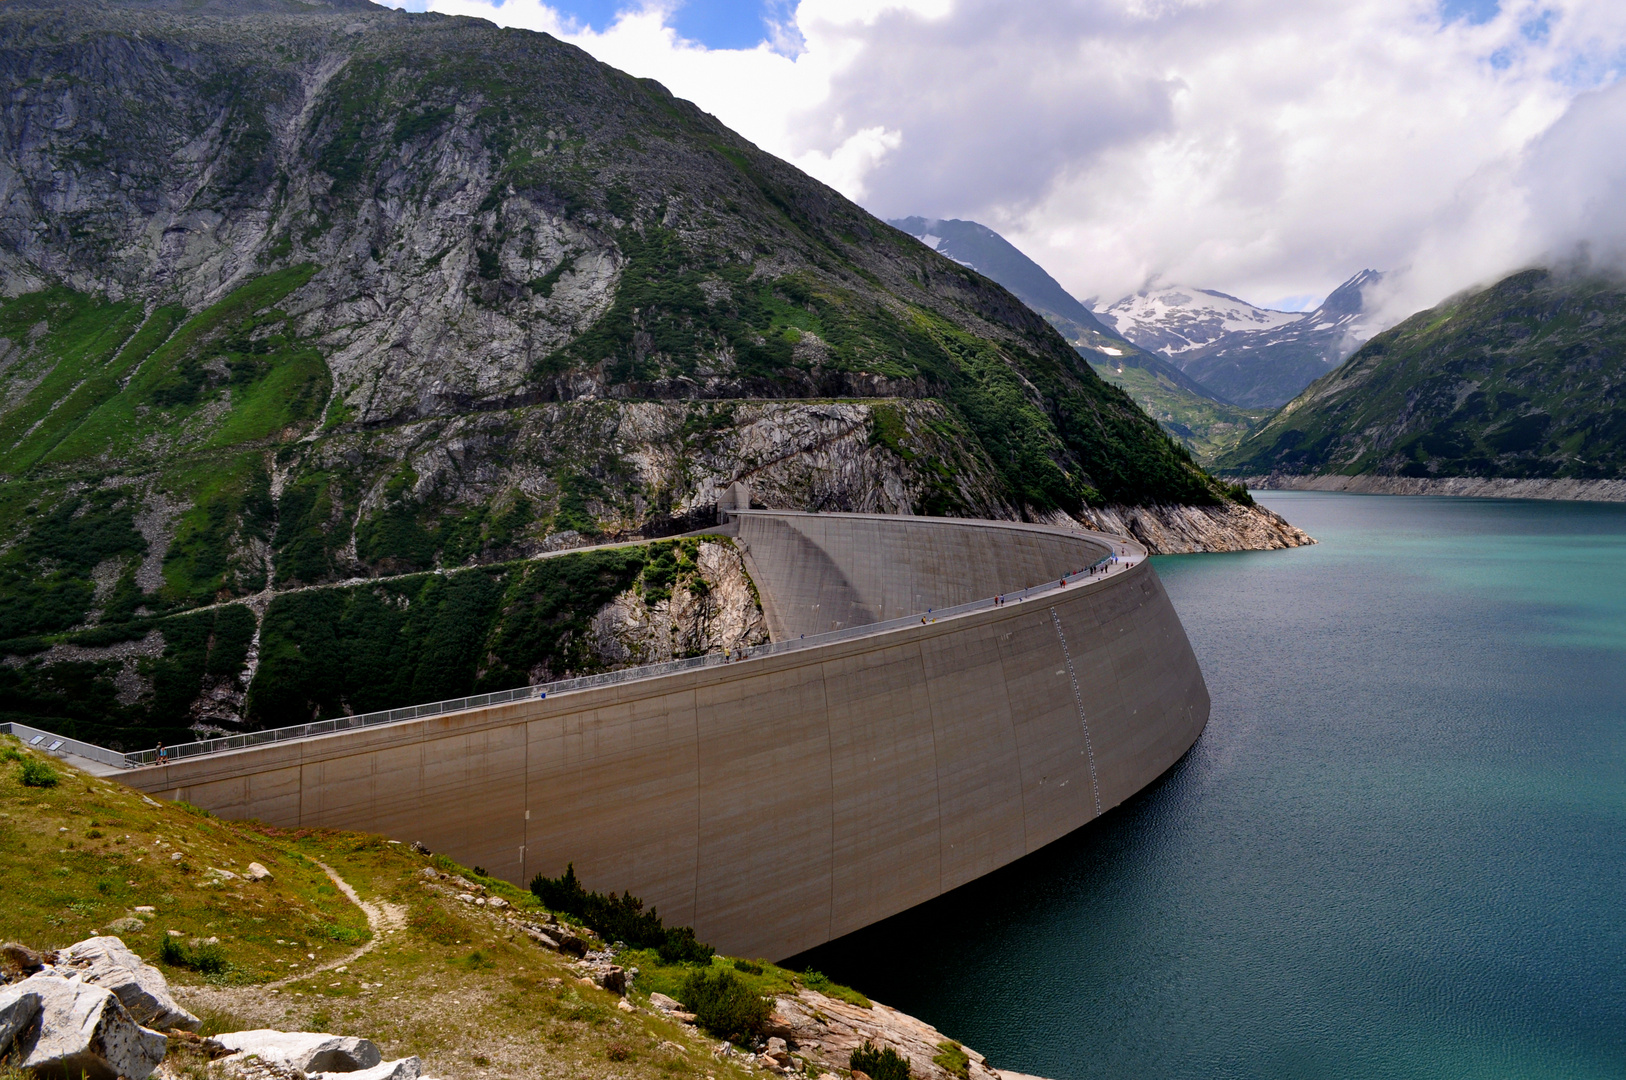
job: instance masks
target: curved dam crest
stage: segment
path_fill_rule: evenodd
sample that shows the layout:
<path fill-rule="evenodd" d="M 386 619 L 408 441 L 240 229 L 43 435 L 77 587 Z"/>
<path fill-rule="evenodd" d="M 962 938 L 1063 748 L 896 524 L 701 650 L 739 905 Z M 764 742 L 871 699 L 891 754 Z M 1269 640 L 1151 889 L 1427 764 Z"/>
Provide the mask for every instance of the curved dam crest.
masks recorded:
<path fill-rule="evenodd" d="M 751 659 L 481 708 L 192 758 L 119 776 L 133 786 L 230 816 L 286 827 L 328 826 L 413 839 L 518 884 L 573 863 L 587 888 L 631 892 L 726 953 L 782 959 L 938 896 L 1046 845 L 1127 799 L 1176 762 L 1200 735 L 1209 715 L 1209 695 L 1186 635 L 1150 563 L 1143 561 L 1014 603 Z M 977 600 L 1070 575 L 1115 550 L 1140 551 L 1119 538 L 1039 525 L 875 515 L 734 511 L 740 541 L 775 641 L 844 630 Z"/>

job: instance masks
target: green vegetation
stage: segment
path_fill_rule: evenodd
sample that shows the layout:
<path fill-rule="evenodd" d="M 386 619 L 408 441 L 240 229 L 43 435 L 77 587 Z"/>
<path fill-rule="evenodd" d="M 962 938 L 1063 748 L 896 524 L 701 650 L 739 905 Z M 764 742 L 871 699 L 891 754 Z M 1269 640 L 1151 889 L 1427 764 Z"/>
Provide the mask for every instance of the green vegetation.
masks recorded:
<path fill-rule="evenodd" d="M 166 936 L 160 941 L 159 958 L 166 966 L 183 968 L 205 975 L 222 975 L 228 970 L 229 966 L 223 949 L 216 943 L 201 942 L 195 945 L 186 945 L 178 938 Z"/>
<path fill-rule="evenodd" d="M 18 777 L 23 786 L 38 788 L 50 788 L 58 785 L 60 777 L 57 772 L 44 762 L 34 758 L 26 758 L 19 763 Z"/>
<path fill-rule="evenodd" d="M 938 1044 L 938 1052 L 933 1058 L 933 1062 L 946 1071 L 962 1080 L 968 1080 L 970 1059 L 961 1044 L 951 1040 Z"/>
<path fill-rule="evenodd" d="M 1478 293 L 1456 297 L 1373 338 L 1338 370 L 1320 379 L 1217 464 L 1234 475 L 1340 473 L 1418 477 L 1615 478 L 1626 474 L 1626 410 L 1622 409 L 1621 357 L 1626 350 L 1626 289 L 1610 278 L 1566 276 L 1545 270 L 1527 270 Z"/>
<path fill-rule="evenodd" d="M 644 910 L 642 901 L 630 894 L 604 894 L 585 890 L 577 880 L 572 862 L 561 877 L 551 878 L 539 873 L 530 883 L 530 890 L 540 903 L 553 911 L 574 917 L 608 941 L 621 942 L 634 949 L 655 949 L 665 964 L 694 963 L 710 964 L 714 949 L 698 942 L 691 927 L 664 927 L 655 909 Z"/>
<path fill-rule="evenodd" d="M 752 988 L 729 968 L 710 966 L 691 971 L 682 986 L 678 998 L 688 1010 L 694 1013 L 699 1026 L 717 1037 L 740 1043 L 750 1042 L 762 1033 L 772 1009 L 770 1001 Z"/>
<path fill-rule="evenodd" d="M 1234 446 L 1253 429 L 1272 414 L 1270 409 L 1247 409 L 1223 403 L 1194 392 L 1156 367 L 1132 362 L 1131 358 L 1097 360 L 1092 355 L 1091 366 L 1102 379 L 1122 389 L 1167 432 L 1189 450 L 1198 462 L 1206 465 Z"/>
<path fill-rule="evenodd" d="M 865 1073 L 873 1080 L 909 1080 L 910 1073 L 908 1060 L 889 1046 L 878 1049 L 867 1040 L 852 1051 L 849 1064 L 852 1071 Z"/>

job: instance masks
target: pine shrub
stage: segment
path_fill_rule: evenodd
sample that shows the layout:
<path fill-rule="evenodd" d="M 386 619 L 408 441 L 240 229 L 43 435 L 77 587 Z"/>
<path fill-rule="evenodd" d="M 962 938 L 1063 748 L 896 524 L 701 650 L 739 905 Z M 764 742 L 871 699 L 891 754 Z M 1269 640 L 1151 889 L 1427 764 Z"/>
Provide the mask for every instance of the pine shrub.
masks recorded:
<path fill-rule="evenodd" d="M 852 1052 L 849 1063 L 851 1071 L 866 1073 L 872 1080 L 910 1080 L 910 1071 L 908 1059 L 899 1054 L 890 1046 L 877 1049 L 867 1040 Z"/>
<path fill-rule="evenodd" d="M 714 1036 L 740 1043 L 747 1042 L 761 1035 L 765 1029 L 771 1010 L 770 1001 L 754 991 L 728 967 L 708 967 L 693 971 L 684 982 L 679 997 L 686 1008 L 695 1014 L 698 1024 Z"/>

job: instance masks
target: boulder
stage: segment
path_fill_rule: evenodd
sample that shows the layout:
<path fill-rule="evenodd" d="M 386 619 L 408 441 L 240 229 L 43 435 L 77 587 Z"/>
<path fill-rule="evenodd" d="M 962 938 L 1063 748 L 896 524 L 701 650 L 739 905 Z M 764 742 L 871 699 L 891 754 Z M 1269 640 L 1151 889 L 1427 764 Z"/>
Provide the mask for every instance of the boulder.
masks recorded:
<path fill-rule="evenodd" d="M 413 1056 L 402 1059 L 382 1062 L 370 1068 L 347 1072 L 333 1071 L 315 1074 L 311 1080 L 394 1080 L 419 1080 L 422 1073 L 422 1063 L 418 1057 Z"/>
<path fill-rule="evenodd" d="M 114 994 L 138 1024 L 161 1030 L 176 1028 L 195 1032 L 201 1025 L 200 1019 L 178 1005 L 170 995 L 165 977 L 154 967 L 145 963 L 116 936 L 102 936 L 81 941 L 59 952 L 58 967 L 78 972 L 85 982 L 105 988 Z"/>
<path fill-rule="evenodd" d="M 0 953 L 7 965 L 28 974 L 39 971 L 49 959 L 48 955 L 29 948 L 17 942 L 7 942 L 0 946 Z"/>
<path fill-rule="evenodd" d="M 430 849 L 420 841 L 414 841 L 411 845 L 411 850 L 422 856 L 429 856 L 431 853 Z"/>
<path fill-rule="evenodd" d="M 264 866 L 257 862 L 251 862 L 248 866 L 245 872 L 244 877 L 251 881 L 259 881 L 269 879 L 273 877 L 272 873 Z"/>
<path fill-rule="evenodd" d="M 604 989 L 620 995 L 625 995 L 627 988 L 627 978 L 625 970 L 618 966 L 612 965 L 600 975 L 599 982 Z"/>
<path fill-rule="evenodd" d="M 650 1005 L 663 1011 L 671 1012 L 684 1010 L 682 1004 L 669 996 L 659 992 L 654 992 L 650 994 Z"/>
<path fill-rule="evenodd" d="M 558 947 L 562 953 L 573 956 L 579 959 L 585 957 L 588 950 L 587 943 L 581 938 L 572 934 L 566 934 L 560 939 Z"/>
<path fill-rule="evenodd" d="M 29 1029 L 41 1011 L 42 999 L 38 990 L 24 990 L 20 987 L 0 988 L 0 1059 L 6 1058 L 6 1052 L 17 1038 Z"/>
<path fill-rule="evenodd" d="M 35 1016 L 15 1038 L 9 1054 L 12 1064 L 39 1077 L 78 1080 L 145 1080 L 164 1058 L 167 1044 L 165 1036 L 138 1024 L 113 993 L 103 987 L 45 972 L 0 991 L 0 1015 L 9 1011 L 13 1019 L 33 1009 Z M 37 999 L 37 1007 L 14 1001 L 14 997 Z"/>
<path fill-rule="evenodd" d="M 214 1036 L 216 1041 L 231 1051 L 291 1066 L 307 1073 L 328 1072 L 352 1074 L 379 1065 L 382 1060 L 381 1052 L 371 1040 L 310 1032 L 284 1032 L 266 1029 L 257 1029 Z"/>

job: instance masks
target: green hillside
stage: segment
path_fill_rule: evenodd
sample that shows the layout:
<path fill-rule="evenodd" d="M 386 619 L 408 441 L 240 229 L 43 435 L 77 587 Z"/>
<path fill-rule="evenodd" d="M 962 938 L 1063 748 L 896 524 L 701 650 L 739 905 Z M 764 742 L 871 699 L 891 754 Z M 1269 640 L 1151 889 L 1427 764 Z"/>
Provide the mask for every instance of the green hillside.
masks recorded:
<path fill-rule="evenodd" d="M 1100 377 L 1128 393 L 1140 407 L 1192 453 L 1198 462 L 1208 464 L 1237 444 L 1247 433 L 1272 414 L 1269 409 L 1247 409 L 1224 402 L 1207 394 L 1179 369 L 1156 355 L 1131 347 L 1117 357 L 1080 349 Z"/>
<path fill-rule="evenodd" d="M 1488 477 L 1610 479 L 1626 475 L 1626 411 L 1621 410 L 1626 381 L 1626 287 L 1617 279 L 1533 269 L 1515 274 L 1487 289 L 1455 297 L 1375 337 L 1339 369 L 1317 381 L 1216 464 L 1226 474 L 1369 474 L 1414 477 Z"/>

